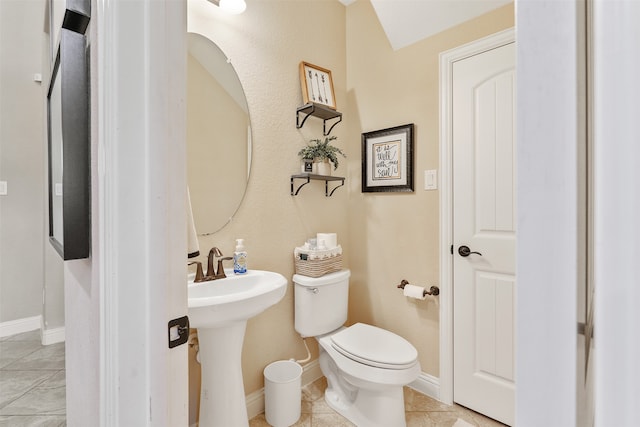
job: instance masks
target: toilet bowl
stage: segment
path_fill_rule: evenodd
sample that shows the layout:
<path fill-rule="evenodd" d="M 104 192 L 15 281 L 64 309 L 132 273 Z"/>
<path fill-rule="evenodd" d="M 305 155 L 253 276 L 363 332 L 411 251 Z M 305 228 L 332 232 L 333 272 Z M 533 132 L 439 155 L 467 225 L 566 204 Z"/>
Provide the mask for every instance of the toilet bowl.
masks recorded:
<path fill-rule="evenodd" d="M 295 293 L 295 329 L 304 337 L 313 336 L 318 340 L 320 352 L 319 361 L 323 375 L 327 378 L 328 387 L 325 392 L 325 400 L 330 407 L 359 427 L 406 427 L 402 387 L 417 379 L 421 371 L 415 347 L 403 338 L 389 331 L 368 324 L 360 323 L 345 327 L 349 269 L 317 278 L 294 275 Z"/>
<path fill-rule="evenodd" d="M 325 393 L 325 400 L 329 406 L 358 426 L 367 427 L 383 427 L 393 426 L 402 427 L 406 425 L 403 395 L 403 387 L 417 379 L 420 374 L 420 366 L 417 360 L 417 352 L 413 346 L 402 338 L 388 331 L 365 324 L 359 323 L 347 328 L 342 328 L 334 334 L 329 334 L 319 338 L 320 352 L 320 364 L 323 374 L 327 377 L 328 387 Z M 351 344 L 347 349 L 341 347 L 336 341 Z M 354 341 L 345 340 L 345 334 Z M 400 347 L 391 347 L 400 343 Z M 359 346 L 368 343 L 363 347 Z"/>

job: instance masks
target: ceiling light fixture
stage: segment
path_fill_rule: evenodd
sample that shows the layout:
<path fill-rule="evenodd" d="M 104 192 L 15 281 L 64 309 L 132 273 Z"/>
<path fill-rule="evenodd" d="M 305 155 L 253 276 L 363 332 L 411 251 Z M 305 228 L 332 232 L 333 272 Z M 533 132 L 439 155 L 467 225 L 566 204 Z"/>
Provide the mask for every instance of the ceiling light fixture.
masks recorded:
<path fill-rule="evenodd" d="M 219 0 L 219 7 L 228 13 L 233 14 L 239 14 L 245 11 L 246 7 L 246 3 L 245 0 Z"/>

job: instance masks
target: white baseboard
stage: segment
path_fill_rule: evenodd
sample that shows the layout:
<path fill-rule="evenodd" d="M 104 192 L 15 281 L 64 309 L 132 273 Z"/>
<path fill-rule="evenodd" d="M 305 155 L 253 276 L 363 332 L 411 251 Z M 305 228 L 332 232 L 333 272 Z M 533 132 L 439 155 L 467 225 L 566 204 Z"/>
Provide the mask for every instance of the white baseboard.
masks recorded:
<path fill-rule="evenodd" d="M 57 327 L 59 328 L 45 329 L 42 330 L 42 344 L 46 346 L 47 345 L 53 344 L 65 341 L 65 327 Z"/>
<path fill-rule="evenodd" d="M 264 412 L 265 411 L 264 388 L 263 388 L 246 396 L 247 411 L 249 419 L 250 419 Z M 303 366 L 303 370 L 301 384 L 303 387 L 313 382 L 322 377 L 322 373 L 317 359 Z"/>
<path fill-rule="evenodd" d="M 439 378 L 430 375 L 423 372 L 420 375 L 418 379 L 408 385 L 411 388 L 436 400 L 440 401 L 440 387 Z"/>
<path fill-rule="evenodd" d="M 41 325 L 41 315 L 10 321 L 0 323 L 0 338 L 40 329 Z"/>
<path fill-rule="evenodd" d="M 250 394 L 245 397 L 247 409 L 248 418 L 250 419 L 264 412 L 265 408 L 264 393 L 264 388 L 263 388 Z"/>
<path fill-rule="evenodd" d="M 302 385 L 303 387 L 314 382 L 319 379 L 323 376 L 321 369 L 320 368 L 319 361 L 320 360 L 316 359 L 311 362 L 303 366 L 302 381 Z"/>

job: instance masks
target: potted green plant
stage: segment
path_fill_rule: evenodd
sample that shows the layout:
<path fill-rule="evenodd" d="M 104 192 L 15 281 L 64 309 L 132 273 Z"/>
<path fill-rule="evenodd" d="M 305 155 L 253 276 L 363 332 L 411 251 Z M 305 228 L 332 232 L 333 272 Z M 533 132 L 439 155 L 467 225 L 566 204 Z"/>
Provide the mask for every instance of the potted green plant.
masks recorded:
<path fill-rule="evenodd" d="M 299 151 L 298 154 L 304 163 L 303 166 L 303 171 L 308 172 L 308 162 L 314 162 L 315 170 L 311 171 L 321 175 L 331 175 L 331 167 L 329 162 L 333 164 L 335 170 L 339 166 L 338 154 L 346 158 L 346 156 L 340 148 L 331 145 L 331 141 L 338 139 L 334 136 L 327 137 L 323 140 L 319 139 L 314 139 L 310 140 L 308 145 Z"/>

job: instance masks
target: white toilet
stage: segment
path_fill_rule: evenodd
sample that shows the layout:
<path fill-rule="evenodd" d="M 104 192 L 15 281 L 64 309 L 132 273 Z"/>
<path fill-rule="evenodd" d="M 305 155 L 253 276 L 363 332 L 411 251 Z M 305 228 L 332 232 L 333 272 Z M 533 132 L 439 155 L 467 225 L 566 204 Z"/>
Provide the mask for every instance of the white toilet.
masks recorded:
<path fill-rule="evenodd" d="M 403 394 L 403 387 L 417 379 L 421 371 L 416 349 L 405 339 L 389 331 L 359 322 L 349 327 L 343 326 L 347 319 L 348 293 L 350 270 L 343 270 L 317 278 L 312 278 L 297 274 L 293 276 L 295 299 L 295 330 L 304 337 L 315 336 L 319 343 L 320 354 L 319 359 L 321 369 L 328 382 L 325 399 L 330 407 L 359 427 L 406 427 Z"/>

